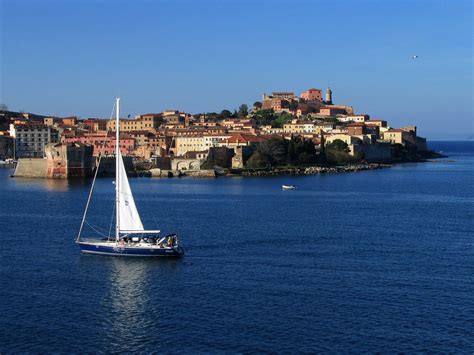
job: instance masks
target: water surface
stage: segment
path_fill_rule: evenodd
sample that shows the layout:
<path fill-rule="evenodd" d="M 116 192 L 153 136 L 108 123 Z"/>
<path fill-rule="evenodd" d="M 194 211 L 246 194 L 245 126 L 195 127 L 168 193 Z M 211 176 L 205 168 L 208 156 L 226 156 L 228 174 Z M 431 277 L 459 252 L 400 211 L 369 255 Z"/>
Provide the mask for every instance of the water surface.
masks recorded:
<path fill-rule="evenodd" d="M 435 143 L 434 148 L 450 154 L 450 158 L 430 163 L 399 165 L 389 169 L 340 174 L 292 177 L 194 179 L 130 179 L 137 203 L 146 228 L 179 233 L 187 253 L 183 260 L 139 260 L 81 255 L 74 243 L 91 182 L 9 178 L 9 170 L 0 169 L 0 351 L 90 352 L 95 351 L 243 352 L 248 351 L 306 352 L 399 351 L 474 352 L 474 310 L 473 143 L 459 143 Z M 113 213 L 113 185 L 111 179 L 99 179 L 90 212 L 90 222 L 101 227 L 101 233 L 108 234 Z M 297 191 L 281 191 L 281 184 L 296 184 Z"/>

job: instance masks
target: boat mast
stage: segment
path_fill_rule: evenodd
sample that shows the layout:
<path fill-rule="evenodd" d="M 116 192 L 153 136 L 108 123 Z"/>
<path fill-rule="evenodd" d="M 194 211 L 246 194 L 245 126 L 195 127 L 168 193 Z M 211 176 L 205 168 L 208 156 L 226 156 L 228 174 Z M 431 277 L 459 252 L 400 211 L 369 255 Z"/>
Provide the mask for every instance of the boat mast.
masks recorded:
<path fill-rule="evenodd" d="M 115 166 L 116 174 L 115 180 L 116 196 L 116 221 L 115 238 L 118 243 L 120 236 L 120 222 L 119 224 L 120 215 L 119 210 L 120 212 L 120 193 L 119 188 L 120 184 L 119 179 L 119 162 L 120 156 L 119 158 L 120 148 L 120 132 L 119 134 L 120 126 L 120 98 L 116 96 L 116 143 L 115 156 L 116 162 Z"/>

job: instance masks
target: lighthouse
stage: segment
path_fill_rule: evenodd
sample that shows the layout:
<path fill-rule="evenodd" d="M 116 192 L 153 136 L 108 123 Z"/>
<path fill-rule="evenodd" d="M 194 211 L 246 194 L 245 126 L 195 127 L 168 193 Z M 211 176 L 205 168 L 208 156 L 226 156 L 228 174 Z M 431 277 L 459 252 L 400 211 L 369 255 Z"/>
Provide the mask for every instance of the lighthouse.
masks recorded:
<path fill-rule="evenodd" d="M 332 104 L 332 92 L 329 86 L 326 91 L 325 99 L 325 103 L 328 104 Z"/>

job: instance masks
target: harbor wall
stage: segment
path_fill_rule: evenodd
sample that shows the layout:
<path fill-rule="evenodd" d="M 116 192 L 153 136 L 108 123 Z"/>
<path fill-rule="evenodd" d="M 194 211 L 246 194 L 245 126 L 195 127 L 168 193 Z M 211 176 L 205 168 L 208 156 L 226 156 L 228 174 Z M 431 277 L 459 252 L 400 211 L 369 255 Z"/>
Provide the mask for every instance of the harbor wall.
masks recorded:
<path fill-rule="evenodd" d="M 47 160 L 42 158 L 19 158 L 15 171 L 13 175 L 15 177 L 24 177 L 43 178 L 47 178 Z"/>

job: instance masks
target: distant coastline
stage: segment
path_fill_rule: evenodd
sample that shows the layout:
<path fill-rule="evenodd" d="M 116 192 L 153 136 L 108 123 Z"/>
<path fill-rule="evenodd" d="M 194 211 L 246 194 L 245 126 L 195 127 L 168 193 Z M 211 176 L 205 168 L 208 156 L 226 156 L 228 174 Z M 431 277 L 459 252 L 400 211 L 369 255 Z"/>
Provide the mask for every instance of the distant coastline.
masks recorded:
<path fill-rule="evenodd" d="M 419 136 L 417 126 L 392 127 L 387 120 L 371 118 L 368 113 L 356 113 L 352 105 L 334 103 L 333 90 L 328 87 L 325 92 L 313 87 L 298 94 L 285 90 L 262 95 L 261 101 L 255 101 L 251 107 L 241 103 L 237 111 L 225 109 L 220 112 L 189 113 L 178 110 L 169 110 L 115 119 L 43 116 L 29 113 L 0 110 L 0 161 L 18 161 L 14 176 L 61 179 L 92 177 L 98 170 L 98 176 L 114 175 L 114 160 L 115 148 L 118 144 L 128 172 L 132 175 L 157 177 L 238 175 L 245 176 L 289 174 L 303 174 L 368 170 L 405 162 L 419 162 L 442 156 L 428 149 L 426 138 Z"/>

